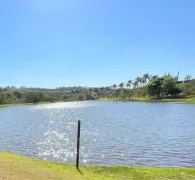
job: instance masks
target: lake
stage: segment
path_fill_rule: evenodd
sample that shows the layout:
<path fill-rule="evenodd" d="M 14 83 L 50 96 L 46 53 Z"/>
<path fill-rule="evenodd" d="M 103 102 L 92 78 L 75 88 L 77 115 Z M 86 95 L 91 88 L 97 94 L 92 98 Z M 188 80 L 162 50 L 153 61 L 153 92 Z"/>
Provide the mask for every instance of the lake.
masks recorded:
<path fill-rule="evenodd" d="M 65 163 L 75 163 L 76 152 L 77 120 L 81 120 L 81 148 L 80 163 L 88 165 L 130 165 L 143 166 L 166 167 L 195 167 L 195 105 L 191 104 L 161 103 L 131 102 L 111 102 L 89 101 L 83 102 L 74 102 L 56 103 L 27 106 L 20 106 L 0 108 L 0 151 L 7 151 L 35 158 Z"/>

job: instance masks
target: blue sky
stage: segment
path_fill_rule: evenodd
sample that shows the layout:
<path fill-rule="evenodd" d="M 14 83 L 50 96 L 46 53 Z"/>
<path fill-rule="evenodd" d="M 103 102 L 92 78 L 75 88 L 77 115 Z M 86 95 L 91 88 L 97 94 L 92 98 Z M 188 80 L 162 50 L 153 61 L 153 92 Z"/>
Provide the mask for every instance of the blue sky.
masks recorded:
<path fill-rule="evenodd" d="M 145 73 L 162 75 L 165 71 L 176 75 L 179 69 L 181 73 L 181 79 L 188 74 L 195 76 L 195 9 L 195 0 L 99 0 L 35 0 L 31 1 L 23 0 L 0 0 L 0 86 L 15 85 L 15 86 L 52 87 L 79 85 L 88 86 L 103 86 L 110 85 L 132 79 Z"/>

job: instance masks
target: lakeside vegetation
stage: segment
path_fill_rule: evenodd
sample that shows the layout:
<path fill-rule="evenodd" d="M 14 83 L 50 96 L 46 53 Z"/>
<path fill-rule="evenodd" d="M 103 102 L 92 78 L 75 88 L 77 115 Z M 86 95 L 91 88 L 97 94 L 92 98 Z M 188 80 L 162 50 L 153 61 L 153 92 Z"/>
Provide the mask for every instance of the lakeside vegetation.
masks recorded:
<path fill-rule="evenodd" d="M 157 99 L 154 97 L 132 97 L 130 100 L 130 101 L 145 102 L 170 102 L 185 103 L 189 103 L 187 104 L 191 103 L 194 104 L 195 102 L 195 96 L 191 96 L 187 97 L 177 96 L 178 97 L 174 97 L 164 98 Z M 126 98 L 125 100 L 117 99 L 114 97 L 103 97 L 98 99 L 101 101 L 129 101 L 129 99 Z"/>
<path fill-rule="evenodd" d="M 134 80 L 128 80 L 126 83 L 122 82 L 119 85 L 115 84 L 111 86 L 107 87 L 96 88 L 72 87 L 62 87 L 54 89 L 36 88 L 23 88 L 25 87 L 17 88 L 12 86 L 10 87 L 0 87 L 0 107 L 12 104 L 41 103 L 47 102 L 66 101 L 76 101 L 91 100 L 95 99 L 102 100 L 133 101 L 156 102 L 156 101 L 165 102 L 176 102 L 195 103 L 195 79 L 188 74 L 183 81 L 179 81 L 179 73 L 176 78 L 169 74 L 164 73 L 164 76 L 151 75 L 147 73 L 142 76 L 138 77 Z"/>
<path fill-rule="evenodd" d="M 171 102 L 180 103 L 195 104 L 195 96 L 184 97 L 182 96 L 172 96 L 165 98 L 161 98 L 157 99 L 154 97 L 131 97 L 130 101 L 128 98 L 122 99 L 123 98 L 107 97 L 102 97 L 97 100 L 101 101 L 120 101 L 127 102 L 129 101 L 133 102 L 131 101 L 142 102 Z"/>
<path fill-rule="evenodd" d="M 24 103 L 10 104 L 2 104 L 1 103 L 0 108 L 3 107 L 16 106 L 29 105 L 33 105 L 42 104 L 46 104 L 51 102 L 38 102 L 36 103 Z"/>
<path fill-rule="evenodd" d="M 21 156 L 6 152 L 0 152 L 0 179 L 24 180 L 29 179 L 35 180 L 46 179 L 52 179 L 75 180 L 111 180 L 115 179 L 117 180 L 121 179 L 141 180 L 185 180 L 195 180 L 195 168 L 163 168 L 141 167 L 109 167 L 101 166 L 103 167 L 89 166 L 80 166 L 80 173 L 75 167 L 75 165 L 69 165 L 40 160 L 30 158 Z"/>
<path fill-rule="evenodd" d="M 128 80 L 127 83 L 121 82 L 119 85 L 115 84 L 109 87 L 107 87 L 107 92 L 101 95 L 98 99 L 101 100 L 105 100 L 128 101 L 133 101 L 156 102 L 178 102 L 191 103 L 195 103 L 195 79 L 194 79 L 189 75 L 187 75 L 183 81 L 178 81 L 179 75 L 179 73 L 177 77 L 174 77 L 170 74 L 164 74 L 166 75 L 160 77 L 156 75 L 151 75 L 147 73 L 142 76 L 143 77 L 138 77 L 134 80 Z M 98 94 L 98 89 L 97 92 Z"/>
<path fill-rule="evenodd" d="M 73 90 L 67 92 L 63 92 L 61 89 L 57 91 L 53 91 L 47 92 L 49 91 L 39 89 L 35 90 L 20 88 L 10 87 L 6 87 L 4 88 L 0 88 L 0 107 L 10 105 L 24 104 L 35 103 L 53 102 L 60 101 L 79 101 L 86 100 L 87 98 L 87 89 Z"/>

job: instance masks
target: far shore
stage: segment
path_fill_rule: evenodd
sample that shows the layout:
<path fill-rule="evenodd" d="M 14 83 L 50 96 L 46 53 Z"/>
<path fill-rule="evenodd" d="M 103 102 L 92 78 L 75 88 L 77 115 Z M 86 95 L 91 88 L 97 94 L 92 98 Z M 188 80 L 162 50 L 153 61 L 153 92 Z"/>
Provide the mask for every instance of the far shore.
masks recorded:
<path fill-rule="evenodd" d="M 111 97 L 112 98 L 107 97 L 103 98 L 99 98 L 98 100 L 103 101 L 121 101 L 126 102 L 130 101 L 131 103 L 131 101 L 140 102 L 171 102 L 180 103 L 195 104 L 195 96 L 190 97 L 174 98 L 163 98 L 159 99 L 147 97 L 131 97 L 129 101 L 129 99 L 122 99 Z"/>
<path fill-rule="evenodd" d="M 158 99 L 146 97 L 133 97 L 129 99 L 131 100 L 127 99 L 117 99 L 113 97 L 109 98 L 110 97 L 99 98 L 96 100 L 101 101 L 113 101 L 130 102 L 169 102 L 182 103 L 191 104 L 195 104 L 195 96 L 191 96 L 193 97 L 177 98 L 166 98 Z M 8 104 L 0 104 L 0 108 L 3 107 L 16 106 L 31 105 L 46 104 L 51 103 L 68 102 L 74 102 L 72 101 L 56 101 L 54 102 L 44 102 L 28 103 L 24 103 Z"/>
<path fill-rule="evenodd" d="M 76 102 L 74 101 L 57 101 L 51 102 L 47 101 L 49 102 L 43 102 L 29 103 L 22 103 L 8 104 L 0 104 L 0 108 L 3 107 L 18 106 L 33 105 L 45 104 L 56 103 L 71 102 Z"/>
<path fill-rule="evenodd" d="M 9 104 L 0 104 L 0 108 L 3 107 L 16 106 L 30 105 L 34 105 L 43 104 L 54 103 L 58 103 L 58 101 L 54 102 L 43 102 L 29 103 L 23 103 Z M 60 102 L 62 102 L 61 100 Z"/>

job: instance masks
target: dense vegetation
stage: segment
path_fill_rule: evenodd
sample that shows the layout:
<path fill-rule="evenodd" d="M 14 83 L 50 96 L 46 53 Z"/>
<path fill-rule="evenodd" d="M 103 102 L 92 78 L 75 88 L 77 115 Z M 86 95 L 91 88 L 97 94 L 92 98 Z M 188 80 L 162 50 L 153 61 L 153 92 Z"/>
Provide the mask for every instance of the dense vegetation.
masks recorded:
<path fill-rule="evenodd" d="M 85 90 L 78 90 L 67 92 L 59 92 L 61 91 L 50 92 L 39 90 L 35 91 L 29 90 L 27 90 L 23 88 L 10 88 L 6 87 L 8 88 L 0 88 L 0 104 L 8 104 L 27 103 L 32 103 L 45 102 L 64 101 L 69 101 L 86 100 L 87 98 L 87 91 Z"/>
<path fill-rule="evenodd" d="M 195 80 L 190 75 L 186 76 L 183 81 L 178 81 L 178 76 L 174 77 L 170 74 L 166 74 L 163 76 L 159 77 L 156 75 L 149 75 L 148 73 L 141 76 L 143 77 L 138 77 L 134 80 L 130 80 L 125 83 L 122 82 L 118 85 L 115 84 L 109 87 L 94 88 L 74 87 L 62 87 L 54 89 L 36 88 L 30 88 L 20 87 L 22 88 L 10 87 L 0 88 L 0 104 L 7 104 L 30 103 L 46 102 L 65 101 L 78 101 L 89 100 L 99 98 L 99 99 L 103 98 L 119 100 L 136 100 L 135 97 L 142 98 L 151 98 L 159 100 L 165 98 L 183 98 L 191 96 L 195 96 Z"/>
<path fill-rule="evenodd" d="M 137 77 L 134 81 L 130 80 L 125 83 L 121 82 L 118 86 L 115 84 L 109 87 L 105 88 L 108 91 L 99 97 L 115 98 L 117 100 L 131 100 L 132 97 L 152 97 L 157 99 L 168 98 L 184 97 L 191 96 L 195 95 L 195 79 L 194 79 L 189 75 L 182 81 L 178 81 L 178 76 L 174 77 L 170 74 L 166 74 L 163 76 L 159 77 L 155 75 L 154 76 L 147 74 L 149 73 L 145 74 L 141 77 Z M 97 93 L 100 91 L 94 89 Z"/>

